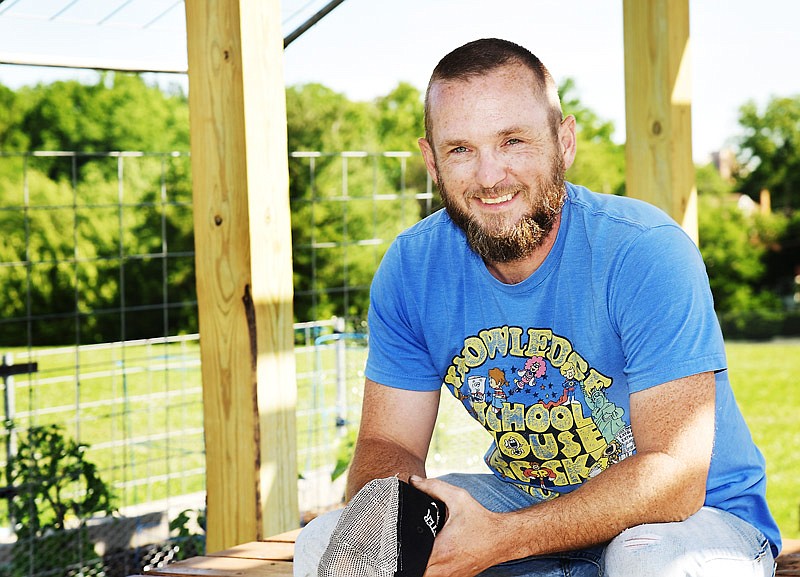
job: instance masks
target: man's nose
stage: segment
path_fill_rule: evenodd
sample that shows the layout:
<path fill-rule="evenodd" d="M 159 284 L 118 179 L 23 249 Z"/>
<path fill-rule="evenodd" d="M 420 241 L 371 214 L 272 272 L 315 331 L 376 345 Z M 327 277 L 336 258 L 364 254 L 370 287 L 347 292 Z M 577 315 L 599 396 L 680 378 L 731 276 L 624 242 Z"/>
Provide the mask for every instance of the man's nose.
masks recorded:
<path fill-rule="evenodd" d="M 504 162 L 491 151 L 481 152 L 478 159 L 476 179 L 478 184 L 484 188 L 492 188 L 501 183 L 507 177 L 507 170 Z"/>

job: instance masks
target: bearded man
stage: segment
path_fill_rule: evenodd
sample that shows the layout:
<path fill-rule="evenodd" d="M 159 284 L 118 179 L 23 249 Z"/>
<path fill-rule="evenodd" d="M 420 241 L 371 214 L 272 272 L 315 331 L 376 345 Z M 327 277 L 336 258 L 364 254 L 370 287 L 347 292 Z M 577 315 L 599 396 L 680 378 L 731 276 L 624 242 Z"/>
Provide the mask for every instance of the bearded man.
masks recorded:
<path fill-rule="evenodd" d="M 772 575 L 781 535 L 765 503 L 765 464 L 737 407 L 728 379 L 725 351 L 703 262 L 696 246 L 673 220 L 651 205 L 627 198 L 598 194 L 564 181 L 576 153 L 576 119 L 562 114 L 556 85 L 543 63 L 526 49 L 504 40 L 486 39 L 468 43 L 445 56 L 434 70 L 426 94 L 425 138 L 418 141 L 429 172 L 439 188 L 445 207 L 401 234 L 389 249 L 373 281 L 369 316 L 370 344 L 360 432 L 348 479 L 349 497 L 373 479 L 396 476 L 447 504 L 447 521 L 436 537 L 424 577 L 519 576 L 648 576 Z M 485 459 L 491 472 L 426 478 L 425 463 L 444 386 L 488 432 L 492 440 Z M 332 513 L 313 522 L 302 533 L 296 547 L 296 575 L 313 574 L 337 515 Z M 469 395 L 468 378 L 498 369 L 512 376 L 534 356 L 544 360 L 531 383 L 507 382 L 481 400 Z M 575 392 L 564 402 L 550 398 L 550 386 L 567 362 Z"/>

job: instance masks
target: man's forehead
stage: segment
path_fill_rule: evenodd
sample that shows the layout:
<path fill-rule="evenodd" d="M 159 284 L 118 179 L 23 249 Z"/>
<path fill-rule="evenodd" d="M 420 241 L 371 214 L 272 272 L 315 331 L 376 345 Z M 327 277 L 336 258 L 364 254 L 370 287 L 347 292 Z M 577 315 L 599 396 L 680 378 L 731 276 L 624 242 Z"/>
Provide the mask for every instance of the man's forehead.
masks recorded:
<path fill-rule="evenodd" d="M 535 90 L 538 85 L 533 71 L 522 63 L 512 62 L 499 67 L 493 68 L 484 72 L 468 74 L 460 77 L 432 79 L 429 91 L 430 96 L 444 92 L 466 90 L 477 84 L 490 84 L 496 82 L 510 82 L 519 83 L 521 89 L 530 90 Z"/>
<path fill-rule="evenodd" d="M 532 77 L 525 78 L 514 73 L 506 73 L 501 70 L 499 74 L 489 74 L 462 79 L 442 80 L 431 85 L 428 96 L 427 108 L 428 120 L 441 129 L 447 127 L 461 131 L 469 120 L 480 121 L 483 128 L 499 131 L 507 131 L 531 124 L 539 125 L 547 122 L 549 106 L 533 83 Z"/>

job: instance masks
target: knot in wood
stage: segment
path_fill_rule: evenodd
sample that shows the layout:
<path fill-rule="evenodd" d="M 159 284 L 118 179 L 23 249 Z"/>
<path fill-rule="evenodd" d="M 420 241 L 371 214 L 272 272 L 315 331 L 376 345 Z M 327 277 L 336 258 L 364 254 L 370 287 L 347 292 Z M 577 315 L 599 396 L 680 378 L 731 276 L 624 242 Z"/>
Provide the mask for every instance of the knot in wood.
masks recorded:
<path fill-rule="evenodd" d="M 652 127 L 652 133 L 657 136 L 661 134 L 662 130 L 662 126 L 660 122 L 661 121 L 654 121 Z"/>

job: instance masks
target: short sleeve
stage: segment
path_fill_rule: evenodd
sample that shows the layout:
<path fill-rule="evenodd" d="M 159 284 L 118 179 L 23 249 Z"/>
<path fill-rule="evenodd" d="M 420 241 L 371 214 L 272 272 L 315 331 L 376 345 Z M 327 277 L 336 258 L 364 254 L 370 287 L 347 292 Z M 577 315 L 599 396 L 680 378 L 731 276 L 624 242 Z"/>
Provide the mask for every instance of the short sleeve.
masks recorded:
<path fill-rule="evenodd" d="M 626 374 L 632 392 L 694 374 L 726 368 L 724 344 L 714 308 L 705 266 L 694 242 L 677 225 L 664 225 L 645 230 L 631 243 L 619 262 L 618 270 L 609 287 L 611 294 L 610 305 L 626 361 Z"/>
<path fill-rule="evenodd" d="M 407 276 L 417 274 L 414 270 L 404 270 L 401 246 L 396 241 L 388 249 L 372 281 L 368 316 L 369 330 L 369 351 L 366 369 L 367 378 L 384 385 L 408 390 L 431 391 L 441 388 L 442 377 L 436 370 L 422 333 L 418 301 L 423 296 L 410 288 L 404 280 Z"/>

